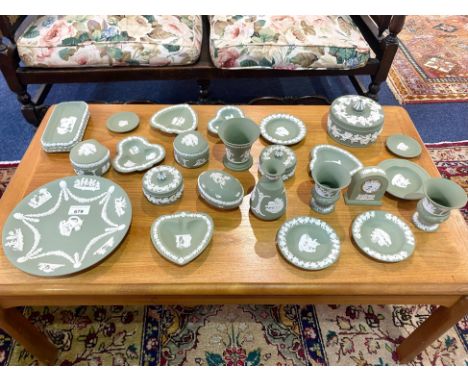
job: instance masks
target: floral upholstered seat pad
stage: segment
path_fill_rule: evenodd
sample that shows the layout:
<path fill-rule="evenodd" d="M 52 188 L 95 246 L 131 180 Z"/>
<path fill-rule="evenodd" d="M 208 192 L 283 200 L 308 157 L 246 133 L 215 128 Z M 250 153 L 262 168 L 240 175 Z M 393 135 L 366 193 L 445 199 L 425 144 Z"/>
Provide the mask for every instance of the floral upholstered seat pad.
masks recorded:
<path fill-rule="evenodd" d="M 34 21 L 17 40 L 19 56 L 26 66 L 57 67 L 75 66 L 148 65 L 156 66 L 173 65 L 186 65 L 194 62 L 199 58 L 202 36 L 202 22 L 200 16 L 165 16 L 153 15 L 147 16 L 88 15 L 84 16 L 42 16 Z"/>
<path fill-rule="evenodd" d="M 217 67 L 234 69 L 247 68 L 266 68 L 295 70 L 306 69 L 350 69 L 364 66 L 367 62 L 371 53 L 370 48 L 358 28 L 349 16 L 273 16 L 255 15 L 251 16 L 229 15 L 217 15 L 210 18 L 211 31 L 210 36 L 210 48 L 212 60 Z"/>

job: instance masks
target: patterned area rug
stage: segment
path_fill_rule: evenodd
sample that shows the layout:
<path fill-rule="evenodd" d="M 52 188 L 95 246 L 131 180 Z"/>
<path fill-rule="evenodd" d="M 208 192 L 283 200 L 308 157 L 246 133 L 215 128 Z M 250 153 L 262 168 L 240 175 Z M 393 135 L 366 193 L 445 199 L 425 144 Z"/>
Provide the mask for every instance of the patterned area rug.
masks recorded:
<path fill-rule="evenodd" d="M 23 314 L 47 335 L 60 350 L 58 364 L 63 365 L 393 365 L 397 363 L 395 350 L 397 345 L 428 317 L 434 307 L 427 305 L 235 305 L 192 306 L 90 306 L 68 307 L 22 307 Z M 468 365 L 468 315 L 417 357 L 411 365 Z M 447 143 L 427 145 L 433 159 L 442 175 L 459 183 L 468 191 L 468 141 L 455 143 Z M 36 360 L 8 335 L 0 330 L 0 365 L 27 365 L 38 364 Z M 17 165 L 0 165 L 0 197 Z M 468 211 L 466 205 L 463 212 L 468 223 Z"/>
<path fill-rule="evenodd" d="M 457 102 L 468 101 L 468 56 L 466 50 L 466 43 L 468 39 L 468 16 L 408 16 L 404 28 L 398 36 L 401 44 L 391 68 L 387 82 L 398 100 L 403 103 Z"/>

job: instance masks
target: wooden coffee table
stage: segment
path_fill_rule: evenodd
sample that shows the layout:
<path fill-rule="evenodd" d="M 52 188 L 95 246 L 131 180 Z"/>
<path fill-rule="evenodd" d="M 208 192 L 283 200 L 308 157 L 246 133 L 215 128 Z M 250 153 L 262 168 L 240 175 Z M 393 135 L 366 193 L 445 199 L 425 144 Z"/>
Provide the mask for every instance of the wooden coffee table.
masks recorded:
<path fill-rule="evenodd" d="M 320 143 L 336 144 L 326 134 L 327 106 L 242 106 L 247 116 L 258 122 L 267 115 L 276 112 L 292 113 L 304 121 L 308 129 L 306 140 L 293 147 L 299 159 L 295 177 L 287 181 L 288 207 L 286 215 L 274 223 L 261 221 L 249 214 L 249 197 L 245 197 L 240 209 L 233 211 L 218 211 L 205 204 L 197 195 L 196 182 L 199 174 L 209 168 L 222 169 L 223 146 L 217 138 L 207 134 L 207 125 L 219 107 L 213 106 L 194 106 L 199 116 L 198 131 L 207 136 L 211 147 L 209 164 L 195 170 L 181 169 L 186 184 L 183 198 L 172 206 L 160 207 L 150 204 L 142 194 L 142 173 L 120 174 L 111 169 L 105 176 L 121 185 L 132 200 L 133 220 L 128 236 L 119 248 L 103 262 L 91 269 L 70 277 L 42 278 L 31 276 L 12 266 L 0 248 L 0 326 L 21 342 L 24 347 L 44 362 L 54 363 L 58 351 L 13 307 L 27 305 L 129 304 L 303 303 L 404 304 L 436 304 L 441 306 L 398 347 L 400 362 L 408 362 L 447 330 L 468 312 L 468 229 L 460 213 L 455 210 L 437 233 L 421 233 L 410 223 L 416 238 L 417 247 L 413 256 L 404 262 L 393 264 L 380 263 L 360 253 L 350 238 L 350 226 L 354 217 L 367 209 L 362 206 L 348 206 L 340 199 L 333 214 L 320 216 L 311 211 L 309 204 L 312 182 L 308 172 L 311 148 Z M 327 269 L 315 272 L 298 269 L 283 259 L 276 249 L 275 234 L 285 220 L 298 215 L 316 216 L 332 225 L 342 239 L 341 256 L 337 263 Z M 214 219 L 215 233 L 212 242 L 202 255 L 182 268 L 167 261 L 156 252 L 149 237 L 150 225 L 157 216 L 181 210 L 208 212 Z M 0 203 L 0 228 L 15 205 L 35 188 L 57 178 L 74 174 L 67 153 L 48 154 L 41 150 L 40 137 L 45 126 L 43 121 Z M 134 111 L 140 115 L 141 126 L 131 134 L 146 136 L 151 142 L 163 144 L 168 152 L 164 164 L 174 165 L 172 145 L 173 138 L 151 129 L 148 122 L 151 115 L 165 105 L 90 105 L 91 117 L 84 138 L 95 138 L 109 148 L 114 157 L 116 143 L 127 135 L 111 134 L 105 127 L 106 118 L 118 111 Z M 424 146 L 407 113 L 401 107 L 385 107 L 385 128 L 377 142 L 368 148 L 348 149 L 366 165 L 374 165 L 392 156 L 385 148 L 385 137 L 397 133 L 404 133 L 415 138 Z M 399 200 L 386 195 L 381 209 L 397 214 L 409 223 L 417 202 Z M 267 142 L 259 139 L 252 148 L 255 162 L 249 172 L 235 173 L 247 192 L 251 192 L 257 179 L 258 155 Z M 423 166 L 432 176 L 440 176 L 424 148 L 421 157 L 413 161 Z M 50 109 L 44 120 L 48 120 Z"/>

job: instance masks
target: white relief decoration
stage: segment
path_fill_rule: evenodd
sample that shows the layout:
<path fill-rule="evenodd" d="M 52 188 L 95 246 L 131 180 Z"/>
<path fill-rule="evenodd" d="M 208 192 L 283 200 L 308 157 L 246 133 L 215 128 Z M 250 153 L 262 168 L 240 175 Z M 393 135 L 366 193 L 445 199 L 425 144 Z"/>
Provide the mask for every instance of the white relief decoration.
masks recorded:
<path fill-rule="evenodd" d="M 375 200 L 376 195 L 374 194 L 359 194 L 358 196 L 357 194 L 356 200 L 365 201 L 371 201 Z"/>
<path fill-rule="evenodd" d="M 265 206 L 265 210 L 270 213 L 275 214 L 281 211 L 284 207 L 284 201 L 280 198 L 276 198 L 272 201 L 269 201 Z"/>
<path fill-rule="evenodd" d="M 345 130 L 338 128 L 329 118 L 328 123 L 328 131 L 331 135 L 331 136 L 335 138 L 339 141 L 345 142 L 350 141 L 348 142 L 352 144 L 367 145 L 376 141 L 382 130 L 382 128 L 376 132 L 368 134 L 354 134 L 348 131 L 343 131 Z"/>
<path fill-rule="evenodd" d="M 381 187 L 381 183 L 377 180 L 366 180 L 362 186 L 362 190 L 367 193 L 374 193 L 378 191 Z"/>
<path fill-rule="evenodd" d="M 368 98 L 364 98 L 360 96 L 349 95 L 347 96 L 343 96 L 334 101 L 332 105 L 332 110 L 335 117 L 343 122 L 359 127 L 370 127 L 382 122 L 383 118 L 382 107 L 376 102 Z M 360 102 L 365 113 L 357 115 L 353 107 L 356 102 Z"/>
<path fill-rule="evenodd" d="M 275 129 L 275 134 L 279 136 L 284 137 L 290 135 L 290 132 L 283 126 L 281 126 Z"/>
<path fill-rule="evenodd" d="M 97 255 L 101 256 L 106 254 L 110 248 L 114 245 L 115 241 L 114 237 L 111 237 L 98 249 L 95 251 L 93 255 Z"/>
<path fill-rule="evenodd" d="M 256 187 L 253 192 L 251 198 L 251 210 L 255 212 L 259 215 L 261 216 L 265 216 L 263 212 L 261 212 L 261 207 L 263 200 L 268 196 L 259 191 L 257 187 Z"/>
<path fill-rule="evenodd" d="M 198 137 L 194 134 L 187 134 L 182 138 L 181 143 L 186 146 L 194 147 L 198 145 L 199 140 Z"/>
<path fill-rule="evenodd" d="M 121 216 L 126 213 L 125 212 L 127 207 L 127 202 L 125 198 L 121 197 L 114 199 L 114 205 L 116 214 L 120 217 Z"/>
<path fill-rule="evenodd" d="M 412 220 L 416 227 L 421 230 L 427 232 L 432 232 L 436 231 L 439 227 L 439 224 L 427 225 L 422 223 L 419 216 L 419 213 L 416 211 L 413 215 Z"/>
<path fill-rule="evenodd" d="M 334 163 L 339 165 L 343 165 L 342 164 L 341 160 L 327 160 L 323 162 L 328 163 Z"/>
<path fill-rule="evenodd" d="M 93 178 L 85 177 L 81 177 L 83 178 L 76 179 L 73 186 L 76 189 L 87 191 L 96 191 L 100 190 L 100 184 L 99 180 Z M 61 184 L 62 187 L 66 185 L 67 184 Z"/>
<path fill-rule="evenodd" d="M 185 122 L 186 119 L 184 117 L 180 116 L 176 117 L 175 117 L 171 120 L 171 124 L 178 127 L 182 126 Z"/>
<path fill-rule="evenodd" d="M 320 244 L 317 240 L 318 239 L 312 239 L 308 234 L 304 233 L 305 234 L 302 234 L 299 240 L 298 247 L 298 248 L 301 252 L 314 253 L 315 253 L 317 249 Z"/>
<path fill-rule="evenodd" d="M 24 240 L 22 230 L 19 228 L 17 228 L 13 231 L 9 231 L 6 237 L 6 240 L 4 245 L 11 248 L 15 251 L 22 251 L 24 246 Z"/>
<path fill-rule="evenodd" d="M 75 124 L 77 120 L 77 117 L 73 116 L 69 116 L 71 117 L 64 117 L 60 119 L 60 124 L 57 128 L 57 133 L 61 135 L 64 135 L 72 132 Z"/>
<path fill-rule="evenodd" d="M 210 174 L 210 178 L 218 185 L 223 189 L 226 184 L 226 182 L 230 180 L 230 177 L 219 172 L 214 172 Z"/>
<path fill-rule="evenodd" d="M 309 165 L 310 172 L 312 173 L 316 163 L 321 163 L 321 161 L 340 161 L 343 166 L 348 169 L 351 176 L 355 173 L 363 168 L 363 164 L 352 154 L 348 151 L 332 145 L 322 144 L 324 145 L 316 145 L 311 151 L 311 155 L 312 159 Z M 325 159 L 331 157 L 340 159 Z M 321 156 L 323 159 L 321 160 Z"/>
<path fill-rule="evenodd" d="M 196 130 L 198 122 L 198 118 L 196 112 L 187 104 L 180 104 L 164 108 L 155 113 L 151 118 L 150 123 L 153 128 L 159 129 L 167 133 L 176 134 L 186 131 Z M 180 115 L 183 112 L 185 116 Z"/>
<path fill-rule="evenodd" d="M 80 146 L 78 150 L 78 155 L 83 156 L 88 156 L 96 153 L 97 151 L 97 149 L 95 145 L 91 143 L 87 142 L 89 143 L 84 143 L 81 145 Z"/>
<path fill-rule="evenodd" d="M 121 120 L 118 122 L 118 126 L 120 127 L 124 127 L 129 125 L 129 122 L 126 120 Z"/>
<path fill-rule="evenodd" d="M 339 190 L 333 189 L 329 189 L 322 186 L 316 183 L 315 186 L 315 190 L 319 196 L 320 196 L 324 198 L 331 198 L 335 196 Z"/>
<path fill-rule="evenodd" d="M 236 117 L 234 116 L 236 115 L 230 114 L 228 116 L 227 114 L 224 118 L 226 119 L 224 120 L 228 120 Z"/>
<path fill-rule="evenodd" d="M 132 146 L 128 150 L 130 154 L 135 155 L 139 153 L 140 153 L 140 147 L 136 145 Z"/>
<path fill-rule="evenodd" d="M 401 142 L 395 147 L 398 149 L 402 151 L 407 151 L 409 148 L 410 147 L 403 142 Z"/>
<path fill-rule="evenodd" d="M 182 196 L 183 192 L 183 187 L 181 187 L 181 189 L 174 194 L 168 197 L 165 197 L 161 198 L 153 196 L 144 191 L 143 192 L 145 196 L 152 204 L 159 205 L 166 205 L 171 204 L 177 201 Z"/>
<path fill-rule="evenodd" d="M 123 164 L 124 166 L 125 167 L 130 168 L 136 166 L 136 163 L 130 160 L 128 160 Z"/>
<path fill-rule="evenodd" d="M 175 234 L 176 246 L 177 248 L 181 248 L 185 249 L 190 247 L 191 246 L 192 236 L 189 234 L 177 234 L 176 236 Z"/>
<path fill-rule="evenodd" d="M 145 173 L 143 179 L 143 183 L 144 189 L 151 193 L 155 193 L 164 194 L 173 191 L 183 183 L 182 173 L 174 167 L 165 165 L 161 165 L 152 169 Z M 166 179 L 171 176 L 171 180 L 167 183 L 161 184 L 161 181 Z"/>
<path fill-rule="evenodd" d="M 46 188 L 42 188 L 37 191 L 37 192 L 30 200 L 28 203 L 29 206 L 35 209 L 39 208 L 41 206 L 51 199 L 53 197 L 52 196 Z"/>
<path fill-rule="evenodd" d="M 382 229 L 378 228 L 375 228 L 371 233 L 371 240 L 372 242 L 377 244 L 382 247 L 382 246 L 389 247 L 392 243 L 392 241 L 390 235 Z"/>
<path fill-rule="evenodd" d="M 62 264 L 44 263 L 39 263 L 38 265 L 38 269 L 45 273 L 49 273 L 53 272 L 57 269 L 62 267 L 66 265 Z"/>
<path fill-rule="evenodd" d="M 69 237 L 73 231 L 78 231 L 80 230 L 83 223 L 83 220 L 77 216 L 71 216 L 66 220 L 64 220 L 60 221 L 59 226 L 59 230 L 61 235 Z"/>
<path fill-rule="evenodd" d="M 151 152 L 147 154 L 145 158 L 147 160 L 152 160 L 157 157 L 157 153 L 155 152 Z"/>
<path fill-rule="evenodd" d="M 391 184 L 397 187 L 402 188 L 407 188 L 411 183 L 409 179 L 404 177 L 403 175 L 398 173 L 392 179 Z"/>

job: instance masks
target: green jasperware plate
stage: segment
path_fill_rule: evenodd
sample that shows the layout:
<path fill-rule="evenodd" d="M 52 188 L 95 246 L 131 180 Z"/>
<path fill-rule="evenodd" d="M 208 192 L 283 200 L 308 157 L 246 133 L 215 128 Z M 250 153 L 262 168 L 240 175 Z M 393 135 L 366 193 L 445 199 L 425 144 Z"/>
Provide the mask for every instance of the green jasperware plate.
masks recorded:
<path fill-rule="evenodd" d="M 335 163 L 344 167 L 348 170 L 351 175 L 363 168 L 363 164 L 352 154 L 346 150 L 340 148 L 332 145 L 316 145 L 311 151 L 311 155 L 312 159 L 310 163 L 310 172 L 312 173 L 314 167 L 323 163 Z"/>
<path fill-rule="evenodd" d="M 280 252 L 287 261 L 300 268 L 307 270 L 318 270 L 326 268 L 332 265 L 338 260 L 340 252 L 340 240 L 334 229 L 325 222 L 318 219 L 307 216 L 299 216 L 285 222 L 278 231 L 276 240 Z"/>
<path fill-rule="evenodd" d="M 124 133 L 129 132 L 137 128 L 140 122 L 140 120 L 137 114 L 133 112 L 120 112 L 114 114 L 107 119 L 106 126 L 110 131 L 117 133 Z"/>
<path fill-rule="evenodd" d="M 178 265 L 184 265 L 192 261 L 202 253 L 211 241 L 214 229 L 213 219 L 207 214 L 191 212 L 179 212 L 174 214 L 161 216 L 154 221 L 151 228 L 151 237 L 153 244 L 158 252 L 166 259 Z"/>
<path fill-rule="evenodd" d="M 244 195 L 244 190 L 239 180 L 224 171 L 218 170 L 208 170 L 199 175 L 198 182 L 198 190 L 202 198 L 209 204 L 221 209 L 233 209 L 238 207 L 242 203 Z"/>
<path fill-rule="evenodd" d="M 271 143 L 285 145 L 292 145 L 297 143 L 304 139 L 306 132 L 305 124 L 300 119 L 288 114 L 272 114 L 262 120 L 259 127 L 262 137 Z"/>
<path fill-rule="evenodd" d="M 89 118 L 88 105 L 82 101 L 74 101 L 72 102 L 63 102 L 56 105 L 51 115 L 41 138 L 41 144 L 44 151 L 49 152 L 69 152 L 75 144 L 82 140 Z"/>
<path fill-rule="evenodd" d="M 132 217 L 131 201 L 126 193 L 119 185 L 105 178 L 92 176 L 73 176 L 59 179 L 41 186 L 23 199 L 14 209 L 8 217 L 3 229 L 3 246 L 5 255 L 14 266 L 29 274 L 48 277 L 70 275 L 84 270 L 101 261 L 111 254 L 124 238 L 129 228 Z"/>
<path fill-rule="evenodd" d="M 154 128 L 170 134 L 178 134 L 183 132 L 196 130 L 198 122 L 198 118 L 196 112 L 187 104 L 179 104 L 162 109 L 153 115 L 150 120 L 150 125 Z"/>
<path fill-rule="evenodd" d="M 209 121 L 208 125 L 208 129 L 211 133 L 216 135 L 218 134 L 219 126 L 226 120 L 233 118 L 243 118 L 244 114 L 240 108 L 233 106 L 225 106 L 218 110 L 216 117 Z"/>
<path fill-rule="evenodd" d="M 398 156 L 405 158 L 411 158 L 418 157 L 422 151 L 421 147 L 417 141 L 409 136 L 400 134 L 389 136 L 386 141 L 386 146 L 390 152 Z"/>
<path fill-rule="evenodd" d="M 352 224 L 352 237 L 359 248 L 367 255 L 377 260 L 385 262 L 398 262 L 407 259 L 414 252 L 415 246 L 415 238 L 409 226 L 402 220 L 398 217 L 388 212 L 382 211 L 368 211 L 356 217 Z"/>
<path fill-rule="evenodd" d="M 116 171 L 123 173 L 128 173 L 136 171 L 143 171 L 162 161 L 165 157 L 165 151 L 164 147 L 158 144 L 150 144 L 145 138 L 137 136 L 131 136 L 120 141 L 117 145 L 117 154 L 113 162 L 113 166 Z"/>
<path fill-rule="evenodd" d="M 389 184 L 386 192 L 396 197 L 406 200 L 418 200 L 424 197 L 424 182 L 431 177 L 422 167 L 410 161 L 402 159 L 389 159 L 379 163 L 378 167 L 384 169 L 389 180 Z"/>

